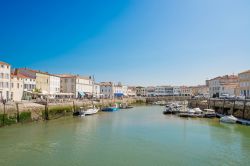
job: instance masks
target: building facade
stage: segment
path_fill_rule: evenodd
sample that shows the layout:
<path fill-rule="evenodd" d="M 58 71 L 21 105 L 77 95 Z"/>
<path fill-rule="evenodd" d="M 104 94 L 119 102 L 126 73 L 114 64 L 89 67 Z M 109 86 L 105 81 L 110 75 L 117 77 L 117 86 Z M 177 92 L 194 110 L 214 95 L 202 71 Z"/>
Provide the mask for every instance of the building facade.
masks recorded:
<path fill-rule="evenodd" d="M 11 79 L 11 66 L 8 64 L 4 62 L 0 62 L 0 100 L 5 99 L 5 100 L 9 100 L 10 98 L 10 93 L 11 89 L 10 85 Z"/>
<path fill-rule="evenodd" d="M 26 78 L 21 75 L 16 75 L 12 74 L 11 77 L 11 94 L 10 96 L 11 100 L 16 101 L 21 101 L 23 99 L 24 85 L 24 78 Z"/>
<path fill-rule="evenodd" d="M 239 73 L 239 92 L 240 94 L 238 95 L 244 96 L 248 98 L 250 98 L 250 70 L 246 71 L 245 71 L 241 73 Z"/>
<path fill-rule="evenodd" d="M 181 86 L 181 88 L 180 86 L 181 96 L 192 96 L 192 88 L 185 86 Z"/>
<path fill-rule="evenodd" d="M 136 87 L 129 86 L 127 92 L 128 97 L 136 97 Z"/>
<path fill-rule="evenodd" d="M 112 82 L 101 82 L 100 85 L 100 93 L 102 94 L 100 94 L 102 98 L 107 98 L 105 99 L 110 98 L 112 98 L 110 99 L 114 98 L 114 86 Z"/>
<path fill-rule="evenodd" d="M 156 96 L 155 91 L 156 88 L 152 86 L 148 86 L 150 87 L 146 87 L 146 96 L 148 97 L 152 97 Z"/>
<path fill-rule="evenodd" d="M 96 83 L 94 83 L 94 92 L 93 97 L 96 98 L 100 98 L 100 90 L 101 92 L 100 88 L 100 84 Z"/>
<path fill-rule="evenodd" d="M 224 75 L 226 76 L 217 77 L 213 79 L 209 80 L 209 93 L 210 97 L 219 97 L 225 94 L 230 95 L 236 95 L 236 88 L 238 84 L 238 76 L 232 75 Z M 233 88 L 231 89 L 229 91 L 229 88 Z"/>
<path fill-rule="evenodd" d="M 37 72 L 36 75 L 36 87 L 40 93 L 42 93 L 44 95 L 49 95 L 50 87 L 50 75 L 47 73 Z"/>
<path fill-rule="evenodd" d="M 141 86 L 137 86 L 139 87 L 136 87 L 136 96 L 146 97 L 145 96 L 147 95 L 146 88 Z"/>
<path fill-rule="evenodd" d="M 203 97 L 209 96 L 209 87 L 205 85 L 199 85 L 197 86 L 193 86 L 191 87 L 192 91 L 192 96 L 205 96 Z"/>
<path fill-rule="evenodd" d="M 173 96 L 174 92 L 174 88 L 170 86 L 156 86 L 155 89 L 155 95 L 158 96 Z"/>
<path fill-rule="evenodd" d="M 60 77 L 59 77 L 55 75 L 49 75 L 49 94 L 50 98 L 54 98 L 58 97 L 59 94 L 60 96 Z"/>
<path fill-rule="evenodd" d="M 57 75 L 60 77 L 61 87 L 61 92 L 64 93 L 72 93 L 74 96 L 74 98 L 82 98 L 90 96 L 93 96 L 94 90 L 94 82 L 90 76 L 88 77 L 76 75 L 63 74 L 61 75 Z"/>

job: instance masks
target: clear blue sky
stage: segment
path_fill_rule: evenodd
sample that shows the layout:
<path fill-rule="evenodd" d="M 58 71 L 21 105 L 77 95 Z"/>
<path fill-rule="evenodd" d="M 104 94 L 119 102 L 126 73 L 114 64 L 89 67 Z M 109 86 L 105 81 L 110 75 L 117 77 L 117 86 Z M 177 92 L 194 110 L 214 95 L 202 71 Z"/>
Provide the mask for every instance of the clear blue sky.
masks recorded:
<path fill-rule="evenodd" d="M 27 0 L 0 0 L 0 60 L 5 61 L 16 67 L 28 67 L 56 73 L 75 73 L 87 75 L 95 74 L 98 81 L 119 81 L 133 85 L 189 85 L 202 84 L 206 78 L 211 78 L 218 75 L 237 73 L 244 70 L 250 69 L 250 0 L 104 0 L 71 0 L 67 1 L 61 0 L 56 1 L 45 0 L 41 1 Z"/>

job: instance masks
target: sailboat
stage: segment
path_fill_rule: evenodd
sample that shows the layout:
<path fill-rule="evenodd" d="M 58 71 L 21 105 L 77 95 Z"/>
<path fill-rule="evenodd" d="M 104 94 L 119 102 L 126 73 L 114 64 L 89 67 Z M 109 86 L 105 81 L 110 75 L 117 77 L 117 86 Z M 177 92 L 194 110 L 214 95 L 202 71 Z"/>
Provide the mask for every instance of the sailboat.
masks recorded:
<path fill-rule="evenodd" d="M 90 115 L 95 114 L 100 110 L 94 106 L 94 100 L 93 102 L 94 92 L 94 86 L 95 82 L 94 79 L 94 75 L 93 78 L 92 85 L 93 83 L 92 92 L 92 96 L 93 94 L 92 99 L 92 108 L 88 108 L 85 112 L 85 115 Z"/>

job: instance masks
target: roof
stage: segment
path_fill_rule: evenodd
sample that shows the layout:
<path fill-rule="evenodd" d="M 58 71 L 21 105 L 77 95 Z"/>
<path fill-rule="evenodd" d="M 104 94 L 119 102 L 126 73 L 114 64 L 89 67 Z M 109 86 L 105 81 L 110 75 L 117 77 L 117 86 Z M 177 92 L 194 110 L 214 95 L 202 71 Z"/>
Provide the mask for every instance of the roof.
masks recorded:
<path fill-rule="evenodd" d="M 66 74 L 56 74 L 56 76 L 58 76 L 62 78 L 77 78 L 81 79 L 90 80 L 91 78 L 91 76 L 82 76 L 78 75 Z"/>
<path fill-rule="evenodd" d="M 5 62 L 0 61 L 0 65 L 6 65 L 10 66 L 11 65 Z"/>
<path fill-rule="evenodd" d="M 111 82 L 102 82 L 101 81 L 100 86 L 112 86 L 114 84 Z"/>
<path fill-rule="evenodd" d="M 219 76 L 209 80 L 209 81 L 216 80 L 229 79 L 238 79 L 238 76 L 236 75 L 225 75 L 223 76 Z"/>
<path fill-rule="evenodd" d="M 26 78 L 27 78 L 27 77 L 21 74 L 11 74 L 11 78 L 17 77 L 18 78 L 24 78 L 22 79 Z"/>
<path fill-rule="evenodd" d="M 243 74 L 250 73 L 250 70 L 245 70 L 247 71 L 244 71 L 238 74 Z"/>

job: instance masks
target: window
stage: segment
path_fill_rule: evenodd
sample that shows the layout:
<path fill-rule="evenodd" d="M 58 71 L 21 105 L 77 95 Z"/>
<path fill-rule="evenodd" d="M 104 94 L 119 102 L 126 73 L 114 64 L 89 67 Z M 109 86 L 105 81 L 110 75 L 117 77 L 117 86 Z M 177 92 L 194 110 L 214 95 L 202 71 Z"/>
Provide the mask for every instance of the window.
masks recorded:
<path fill-rule="evenodd" d="M 19 88 L 19 83 L 17 83 L 17 88 Z"/>

